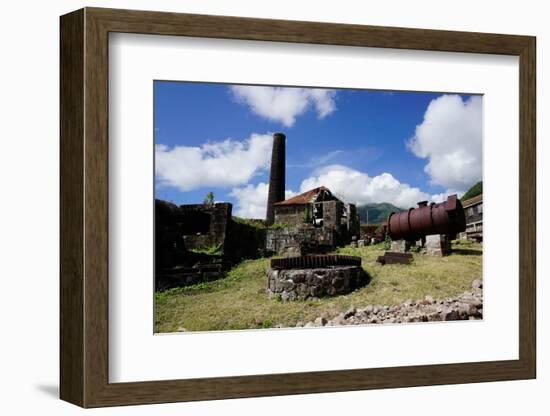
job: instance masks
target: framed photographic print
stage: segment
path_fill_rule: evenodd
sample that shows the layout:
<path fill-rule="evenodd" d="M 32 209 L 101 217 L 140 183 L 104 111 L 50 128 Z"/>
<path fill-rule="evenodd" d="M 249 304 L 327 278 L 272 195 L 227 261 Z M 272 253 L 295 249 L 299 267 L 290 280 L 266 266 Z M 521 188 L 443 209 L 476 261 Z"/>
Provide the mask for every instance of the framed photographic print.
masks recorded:
<path fill-rule="evenodd" d="M 535 37 L 89 8 L 61 16 L 61 399 L 86 407 L 295 394 L 534 378 L 536 374 L 535 293 Z"/>

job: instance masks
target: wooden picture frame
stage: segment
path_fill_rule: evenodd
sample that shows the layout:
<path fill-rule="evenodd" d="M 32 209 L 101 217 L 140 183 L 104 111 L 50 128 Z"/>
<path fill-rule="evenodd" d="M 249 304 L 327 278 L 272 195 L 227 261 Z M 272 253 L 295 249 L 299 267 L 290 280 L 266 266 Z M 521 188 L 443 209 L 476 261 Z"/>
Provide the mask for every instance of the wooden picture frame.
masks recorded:
<path fill-rule="evenodd" d="M 536 41 L 534 37 L 509 35 L 428 30 L 215 16 L 91 8 L 86 8 L 61 16 L 61 77 L 60 106 L 61 159 L 60 334 L 60 395 L 62 399 L 83 407 L 90 407 L 344 391 L 536 378 L 536 274 L 536 151 L 535 147 L 536 111 Z M 110 32 L 304 43 L 508 55 L 518 56 L 520 69 L 519 114 L 520 126 L 519 245 L 519 359 L 515 360 L 296 373 L 124 383 L 109 383 L 108 370 L 108 36 Z"/>

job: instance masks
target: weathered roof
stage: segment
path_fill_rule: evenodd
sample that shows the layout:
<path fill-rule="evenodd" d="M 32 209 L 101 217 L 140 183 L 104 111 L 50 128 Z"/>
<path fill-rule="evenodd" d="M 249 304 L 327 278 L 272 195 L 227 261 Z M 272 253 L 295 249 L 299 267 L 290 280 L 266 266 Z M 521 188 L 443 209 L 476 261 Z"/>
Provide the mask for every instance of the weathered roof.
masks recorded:
<path fill-rule="evenodd" d="M 481 194 L 474 197 L 468 199 L 462 202 L 462 206 L 465 208 L 469 206 L 474 205 L 483 201 L 483 195 Z"/>
<path fill-rule="evenodd" d="M 320 192 L 325 191 L 332 195 L 329 189 L 323 186 L 321 186 L 310 190 L 298 195 L 283 201 L 278 202 L 274 204 L 278 206 L 283 205 L 301 205 L 311 203 L 316 197 Z"/>

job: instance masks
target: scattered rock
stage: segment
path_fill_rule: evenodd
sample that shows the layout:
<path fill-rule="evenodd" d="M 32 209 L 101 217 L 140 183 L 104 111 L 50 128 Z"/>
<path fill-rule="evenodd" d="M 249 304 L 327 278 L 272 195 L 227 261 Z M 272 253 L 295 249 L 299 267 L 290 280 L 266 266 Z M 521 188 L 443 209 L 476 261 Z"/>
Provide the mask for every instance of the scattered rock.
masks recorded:
<path fill-rule="evenodd" d="M 284 291 L 281 293 L 280 294 L 281 300 L 285 302 L 286 301 L 291 301 L 295 300 L 297 296 L 295 291 L 291 290 L 292 291 Z"/>
<path fill-rule="evenodd" d="M 326 318 L 324 317 L 317 317 L 314 322 L 315 326 L 325 326 L 327 323 L 328 322 Z"/>
<path fill-rule="evenodd" d="M 326 316 L 319 317 L 312 322 L 308 322 L 304 327 L 313 327 L 368 324 L 414 322 L 469 320 L 479 320 L 483 318 L 483 307 L 482 285 L 481 281 L 477 280 L 472 283 L 472 289 L 454 298 L 434 299 L 429 294 L 420 300 L 416 301 L 409 299 L 401 304 L 391 306 L 385 305 L 368 305 L 361 309 L 353 307 L 331 319 L 327 319 Z M 304 326 L 301 322 L 296 326 Z"/>
<path fill-rule="evenodd" d="M 477 279 L 472 282 L 472 288 L 475 289 L 482 289 L 483 287 L 482 282 L 479 280 Z"/>
<path fill-rule="evenodd" d="M 355 315 L 357 311 L 355 307 L 354 309 L 353 307 L 349 309 L 348 310 L 344 315 L 344 319 L 346 319 L 350 318 L 350 317 Z"/>
<path fill-rule="evenodd" d="M 455 309 L 449 309 L 443 312 L 443 320 L 448 321 L 450 321 L 459 320 L 460 318 L 459 312 Z"/>
<path fill-rule="evenodd" d="M 347 318 L 346 318 L 344 313 L 341 313 L 329 322 L 331 325 L 332 326 L 344 325 Z"/>

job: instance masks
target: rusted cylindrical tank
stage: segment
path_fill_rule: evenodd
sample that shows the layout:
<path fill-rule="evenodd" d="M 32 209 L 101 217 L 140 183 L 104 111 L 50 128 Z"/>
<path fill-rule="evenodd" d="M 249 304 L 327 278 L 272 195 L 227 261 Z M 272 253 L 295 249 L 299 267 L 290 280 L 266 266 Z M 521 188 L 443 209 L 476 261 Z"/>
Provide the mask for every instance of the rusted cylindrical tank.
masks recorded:
<path fill-rule="evenodd" d="M 427 235 L 439 234 L 454 235 L 465 230 L 466 226 L 464 211 L 460 201 L 456 194 L 448 197 L 447 201 L 440 203 L 433 203 L 429 204 L 425 201 L 419 202 L 417 208 L 411 208 L 407 211 L 396 213 L 391 213 L 388 217 L 386 224 L 386 231 L 392 240 L 398 240 L 402 239 L 410 241 L 415 241 Z"/>

